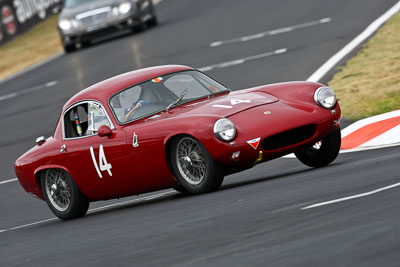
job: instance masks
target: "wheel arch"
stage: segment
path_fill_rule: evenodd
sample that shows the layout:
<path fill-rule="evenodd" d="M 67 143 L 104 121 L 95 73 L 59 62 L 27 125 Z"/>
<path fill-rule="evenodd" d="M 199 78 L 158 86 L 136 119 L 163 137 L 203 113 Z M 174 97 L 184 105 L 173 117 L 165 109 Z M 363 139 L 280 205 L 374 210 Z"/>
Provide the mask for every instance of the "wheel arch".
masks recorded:
<path fill-rule="evenodd" d="M 40 181 L 42 173 L 43 173 L 47 170 L 52 169 L 60 169 L 64 171 L 70 175 L 71 179 L 75 180 L 74 179 L 73 176 L 72 176 L 70 171 L 64 166 L 60 165 L 46 165 L 38 167 L 35 171 L 34 174 L 34 175 L 36 182 L 40 191 L 41 195 L 36 195 L 43 200 L 44 200 L 44 193 L 42 190 L 41 185 L 41 181 Z M 84 194 L 77 184 L 76 184 L 79 189 L 81 190 L 82 194 Z"/>

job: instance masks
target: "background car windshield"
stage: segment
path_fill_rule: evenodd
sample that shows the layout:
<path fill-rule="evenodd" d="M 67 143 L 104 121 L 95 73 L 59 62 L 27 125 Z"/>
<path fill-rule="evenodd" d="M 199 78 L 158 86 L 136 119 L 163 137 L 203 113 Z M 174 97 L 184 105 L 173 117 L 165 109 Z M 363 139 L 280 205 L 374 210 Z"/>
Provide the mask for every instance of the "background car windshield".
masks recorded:
<path fill-rule="evenodd" d="M 223 86 L 202 73 L 197 71 L 184 71 L 153 78 L 153 79 L 127 89 L 122 91 L 111 97 L 110 102 L 111 107 L 116 118 L 120 123 L 124 123 L 155 114 L 165 109 L 178 98 L 187 87 L 188 90 L 179 104 L 205 97 L 206 96 L 229 90 Z"/>
<path fill-rule="evenodd" d="M 94 0 L 66 0 L 65 3 L 65 7 L 71 7 L 76 6 L 87 2 L 96 1 Z"/>

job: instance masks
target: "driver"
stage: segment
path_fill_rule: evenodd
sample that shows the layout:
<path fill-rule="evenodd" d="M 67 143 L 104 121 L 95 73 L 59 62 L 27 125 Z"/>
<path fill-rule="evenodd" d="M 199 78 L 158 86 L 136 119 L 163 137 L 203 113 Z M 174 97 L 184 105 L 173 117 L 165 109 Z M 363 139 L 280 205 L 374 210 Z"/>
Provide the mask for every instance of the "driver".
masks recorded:
<path fill-rule="evenodd" d="M 132 114 L 138 109 L 144 106 L 146 106 L 152 103 L 150 101 L 142 100 L 140 101 L 135 105 L 131 106 L 131 107 L 126 109 L 125 112 L 125 121 L 129 120 L 128 119 L 131 115 Z"/>

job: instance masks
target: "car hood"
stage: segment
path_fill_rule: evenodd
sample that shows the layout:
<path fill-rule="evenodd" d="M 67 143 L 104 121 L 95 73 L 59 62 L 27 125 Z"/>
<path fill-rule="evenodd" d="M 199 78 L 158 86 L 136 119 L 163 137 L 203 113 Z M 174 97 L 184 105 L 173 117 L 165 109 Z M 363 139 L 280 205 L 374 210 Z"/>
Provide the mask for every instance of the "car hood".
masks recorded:
<path fill-rule="evenodd" d="M 204 114 L 208 115 L 213 114 L 222 117 L 228 117 L 233 115 L 239 112 L 262 105 L 273 103 L 279 101 L 278 98 L 270 94 L 263 92 L 258 92 L 242 93 L 232 92 L 225 95 L 220 95 L 214 96 L 210 100 L 206 100 L 189 104 L 183 106 L 183 110 L 181 110 L 180 115 L 197 115 Z"/>
<path fill-rule="evenodd" d="M 104 7 L 110 6 L 111 7 L 118 4 L 121 1 L 115 0 L 93 0 L 85 3 L 80 4 L 76 6 L 70 7 L 64 7 L 60 16 L 60 17 L 69 19 L 72 18 L 78 14 L 89 11 Z"/>

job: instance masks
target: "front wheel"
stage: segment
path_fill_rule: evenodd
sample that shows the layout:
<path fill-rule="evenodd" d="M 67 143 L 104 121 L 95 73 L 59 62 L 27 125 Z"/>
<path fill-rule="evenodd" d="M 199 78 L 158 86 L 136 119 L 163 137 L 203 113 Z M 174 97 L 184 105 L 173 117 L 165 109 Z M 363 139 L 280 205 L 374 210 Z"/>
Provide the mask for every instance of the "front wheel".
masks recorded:
<path fill-rule="evenodd" d="M 192 194 L 198 194 L 210 192 L 218 189 L 223 182 L 224 174 L 222 167 L 215 161 L 204 146 L 199 141 L 192 137 L 188 136 L 177 138 L 173 141 L 170 153 L 171 164 L 176 178 L 185 191 Z"/>
<path fill-rule="evenodd" d="M 84 216 L 89 208 L 89 201 L 79 189 L 71 177 L 66 171 L 59 169 L 48 169 L 41 174 L 41 187 L 46 201 L 51 211 L 59 218 L 63 220 L 68 220 Z"/>
<path fill-rule="evenodd" d="M 74 44 L 64 44 L 64 49 L 65 53 L 70 53 L 76 50 L 76 44 L 72 43 Z"/>
<path fill-rule="evenodd" d="M 326 136 L 320 141 L 310 147 L 295 153 L 296 157 L 304 164 L 311 167 L 322 167 L 327 165 L 335 160 L 340 150 L 341 142 L 341 133 L 340 128 L 334 130 Z"/>

